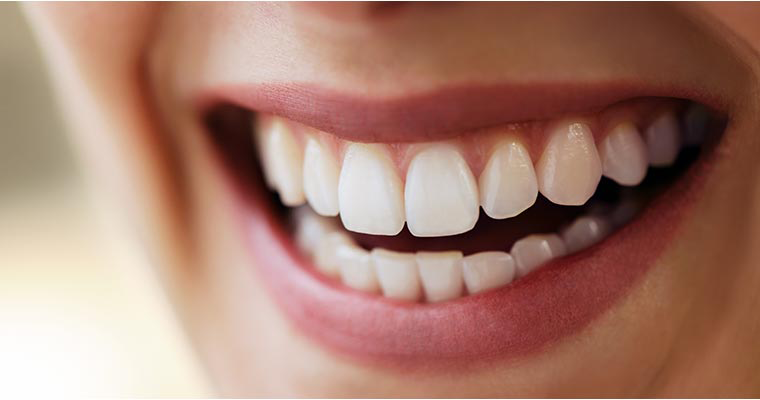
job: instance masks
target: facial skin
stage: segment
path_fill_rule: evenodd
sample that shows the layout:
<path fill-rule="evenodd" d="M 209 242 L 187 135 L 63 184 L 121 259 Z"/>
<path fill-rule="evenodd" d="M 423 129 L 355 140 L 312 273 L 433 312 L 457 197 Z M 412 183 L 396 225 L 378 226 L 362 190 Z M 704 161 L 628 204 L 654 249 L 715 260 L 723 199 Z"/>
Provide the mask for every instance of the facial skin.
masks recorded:
<path fill-rule="evenodd" d="M 236 396 L 409 396 L 418 397 L 541 396 L 756 396 L 760 394 L 760 295 L 760 182 L 759 143 L 760 110 L 760 7 L 753 4 L 519 5 L 508 4 L 382 5 L 379 4 L 30 4 L 27 12 L 37 32 L 87 170 L 141 240 L 221 393 Z M 256 278 L 229 208 L 230 201 L 212 160 L 192 97 L 204 89 L 228 83 L 306 82 L 343 91 L 394 97 L 458 82 L 598 81 L 629 78 L 650 81 L 679 80 L 730 99 L 732 135 L 681 234 L 630 293 L 580 333 L 529 356 L 445 370 L 418 368 L 410 371 L 362 361 L 330 350 L 300 333 L 285 317 Z M 678 59 L 668 66 L 648 60 Z M 684 59 L 692 66 L 678 69 Z"/>

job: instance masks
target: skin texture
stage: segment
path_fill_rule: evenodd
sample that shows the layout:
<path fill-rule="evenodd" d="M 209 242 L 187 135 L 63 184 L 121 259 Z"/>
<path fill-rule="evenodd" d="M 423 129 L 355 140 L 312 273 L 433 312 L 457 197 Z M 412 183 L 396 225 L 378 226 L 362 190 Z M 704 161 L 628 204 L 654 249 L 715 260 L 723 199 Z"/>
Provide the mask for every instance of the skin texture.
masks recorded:
<path fill-rule="evenodd" d="M 426 5 L 194 4 L 35 4 L 27 6 L 88 173 L 142 242 L 222 395 L 246 396 L 414 396 L 419 397 L 540 396 L 760 396 L 760 268 L 760 162 L 760 113 L 760 57 L 760 6 L 752 4 L 654 5 Z M 250 272 L 251 262 L 235 229 L 229 196 L 212 161 L 191 98 L 202 89 L 219 84 L 299 81 L 377 96 L 396 96 L 478 78 L 486 82 L 540 79 L 573 81 L 679 79 L 730 100 L 733 134 L 682 232 L 631 293 L 583 331 L 529 357 L 440 372 L 423 368 L 402 372 L 332 353 L 294 330 Z"/>

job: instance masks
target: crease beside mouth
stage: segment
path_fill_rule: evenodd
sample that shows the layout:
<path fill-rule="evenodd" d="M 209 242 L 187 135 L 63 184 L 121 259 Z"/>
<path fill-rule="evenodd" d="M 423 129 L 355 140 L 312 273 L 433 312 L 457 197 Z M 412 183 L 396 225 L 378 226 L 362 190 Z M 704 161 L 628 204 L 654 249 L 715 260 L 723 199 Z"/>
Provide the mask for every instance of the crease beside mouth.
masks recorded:
<path fill-rule="evenodd" d="M 405 302 L 434 302 L 449 301 L 509 285 L 553 260 L 591 249 L 628 223 L 660 193 L 673 182 L 708 148 L 714 147 L 725 125 L 725 118 L 701 104 L 679 100 L 673 106 L 652 108 L 645 117 L 625 113 L 597 121 L 586 116 L 563 117 L 542 125 L 550 132 L 539 139 L 520 136 L 519 126 L 469 134 L 467 140 L 417 144 L 398 147 L 393 145 L 352 143 L 275 116 L 263 115 L 226 103 L 212 109 L 205 118 L 226 163 L 243 185 L 271 192 L 271 209 L 289 229 L 302 256 L 320 273 L 355 290 Z M 604 140 L 596 140 L 597 130 L 604 131 Z M 478 148 L 469 153 L 472 142 Z"/>

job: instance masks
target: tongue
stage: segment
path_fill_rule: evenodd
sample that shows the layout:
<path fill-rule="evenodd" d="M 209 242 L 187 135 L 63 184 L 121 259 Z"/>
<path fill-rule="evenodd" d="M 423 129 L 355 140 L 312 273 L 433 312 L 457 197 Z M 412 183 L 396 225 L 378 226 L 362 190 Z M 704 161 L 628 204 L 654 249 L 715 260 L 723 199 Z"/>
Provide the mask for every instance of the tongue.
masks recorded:
<path fill-rule="evenodd" d="M 489 217 L 482 212 L 476 226 L 470 231 L 459 235 L 440 237 L 428 237 L 422 238 L 413 236 L 406 228 L 396 236 L 382 236 L 351 233 L 355 240 L 364 247 L 369 249 L 379 247 L 390 250 L 410 252 L 421 251 L 438 251 L 457 250 L 467 254 L 493 250 L 508 251 L 515 241 L 530 234 L 557 232 L 560 227 L 570 222 L 583 211 L 584 207 L 571 207 L 557 205 L 540 196 L 535 204 L 527 210 L 516 217 L 500 220 L 496 220 Z"/>

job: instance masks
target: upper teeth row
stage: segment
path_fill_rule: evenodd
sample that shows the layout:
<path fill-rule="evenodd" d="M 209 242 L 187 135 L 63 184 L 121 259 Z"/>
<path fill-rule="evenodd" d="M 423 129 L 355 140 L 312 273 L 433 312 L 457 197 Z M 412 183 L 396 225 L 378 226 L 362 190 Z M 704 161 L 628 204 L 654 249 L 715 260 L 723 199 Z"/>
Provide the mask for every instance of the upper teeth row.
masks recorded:
<path fill-rule="evenodd" d="M 415 146 L 403 182 L 401 168 L 391 155 L 389 145 L 346 142 L 336 142 L 325 134 L 311 130 L 305 135 L 295 134 L 293 124 L 278 118 L 260 119 L 255 131 L 266 180 L 277 191 L 284 205 L 297 206 L 308 201 L 314 211 L 325 216 L 339 215 L 346 229 L 356 232 L 380 235 L 397 235 L 405 224 L 414 236 L 442 236 L 463 233 L 473 228 L 477 221 L 480 207 L 491 217 L 498 219 L 516 216 L 533 204 L 539 191 L 552 202 L 564 205 L 582 205 L 592 196 L 602 175 L 626 186 L 637 185 L 645 176 L 648 166 L 666 166 L 673 163 L 680 149 L 682 139 L 676 114 L 670 110 L 654 118 L 642 135 L 634 122 L 624 121 L 614 126 L 597 146 L 590 125 L 583 119 L 563 119 L 552 124 L 538 161 L 534 164 L 524 138 L 509 132 L 502 132 L 494 136 L 477 180 L 460 147 L 453 142 L 438 142 Z M 335 156 L 342 153 L 342 164 Z"/>

